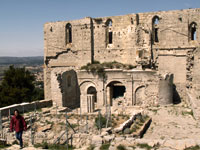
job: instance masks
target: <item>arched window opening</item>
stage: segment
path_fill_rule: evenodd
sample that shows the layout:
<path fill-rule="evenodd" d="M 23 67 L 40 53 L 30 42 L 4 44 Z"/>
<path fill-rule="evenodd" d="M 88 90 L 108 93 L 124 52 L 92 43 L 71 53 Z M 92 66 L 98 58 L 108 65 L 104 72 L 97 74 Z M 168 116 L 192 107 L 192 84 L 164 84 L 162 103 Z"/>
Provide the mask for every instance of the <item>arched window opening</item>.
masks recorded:
<path fill-rule="evenodd" d="M 113 35 L 112 34 L 114 33 L 110 32 L 109 33 L 109 42 L 108 40 L 109 44 L 112 44 L 112 39 Z"/>
<path fill-rule="evenodd" d="M 154 25 L 158 25 L 159 23 L 159 18 L 156 16 L 154 19 Z"/>
<path fill-rule="evenodd" d="M 87 89 L 87 94 L 93 95 L 94 101 L 95 102 L 97 102 L 97 92 L 95 87 L 91 86 Z"/>
<path fill-rule="evenodd" d="M 153 38 L 153 42 L 157 42 L 155 43 L 159 42 L 159 35 L 158 37 L 159 31 L 159 26 L 158 28 L 159 22 L 159 18 L 160 17 L 156 16 L 152 19 L 152 30 Z"/>
<path fill-rule="evenodd" d="M 112 28 L 112 20 L 110 19 L 108 19 L 106 23 L 107 29 L 107 42 L 108 44 L 112 44 L 113 42 L 113 34 L 111 26 Z"/>
<path fill-rule="evenodd" d="M 71 24 L 68 23 L 66 26 L 66 44 L 72 43 L 72 28 Z"/>
<path fill-rule="evenodd" d="M 69 88 L 71 85 L 71 76 L 68 76 L 67 79 L 67 84 Z"/>
<path fill-rule="evenodd" d="M 107 26 L 110 27 L 112 26 L 112 20 L 110 19 L 108 19 L 106 23 Z"/>
<path fill-rule="evenodd" d="M 190 40 L 196 40 L 196 36 L 197 24 L 196 23 L 192 23 L 190 26 Z"/>

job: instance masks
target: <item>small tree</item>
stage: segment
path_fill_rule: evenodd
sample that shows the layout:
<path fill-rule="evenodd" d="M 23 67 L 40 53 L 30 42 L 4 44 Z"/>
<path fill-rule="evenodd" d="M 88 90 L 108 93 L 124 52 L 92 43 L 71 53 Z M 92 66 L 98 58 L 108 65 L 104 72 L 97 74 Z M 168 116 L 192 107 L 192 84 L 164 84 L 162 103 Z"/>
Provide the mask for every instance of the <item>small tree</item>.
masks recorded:
<path fill-rule="evenodd" d="M 34 97 L 37 97 L 38 92 L 37 91 L 34 84 L 35 78 L 33 74 L 29 71 L 24 68 L 15 68 L 14 66 L 10 66 L 8 70 L 4 72 L 4 77 L 0 86 L 0 107 L 1 107 L 17 103 L 28 102 L 35 100 Z"/>

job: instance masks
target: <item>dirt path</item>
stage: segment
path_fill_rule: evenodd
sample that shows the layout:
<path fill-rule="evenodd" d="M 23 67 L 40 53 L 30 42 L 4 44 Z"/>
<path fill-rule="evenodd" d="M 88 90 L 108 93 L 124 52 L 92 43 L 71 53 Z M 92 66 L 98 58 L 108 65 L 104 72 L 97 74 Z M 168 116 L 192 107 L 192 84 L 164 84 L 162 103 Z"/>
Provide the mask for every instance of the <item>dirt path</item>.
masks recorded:
<path fill-rule="evenodd" d="M 199 121 L 195 120 L 192 113 L 191 109 L 185 107 L 177 106 L 173 106 L 169 107 L 163 107 L 153 108 L 149 110 L 148 109 L 148 113 L 152 118 L 152 123 L 146 134 L 145 133 L 144 138 L 149 139 L 189 139 L 187 138 L 195 139 L 199 139 L 200 137 L 200 128 Z"/>

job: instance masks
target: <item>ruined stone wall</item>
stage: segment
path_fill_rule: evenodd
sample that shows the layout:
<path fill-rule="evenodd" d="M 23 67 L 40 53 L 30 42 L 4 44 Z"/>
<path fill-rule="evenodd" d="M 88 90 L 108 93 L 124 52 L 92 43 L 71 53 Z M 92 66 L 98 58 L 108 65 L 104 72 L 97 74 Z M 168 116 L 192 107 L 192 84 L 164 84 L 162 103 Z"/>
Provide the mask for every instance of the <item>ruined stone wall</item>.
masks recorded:
<path fill-rule="evenodd" d="M 50 81 L 52 80 L 51 72 L 55 69 L 52 68 L 69 67 L 75 67 L 73 68 L 79 67 L 88 63 L 91 62 L 91 29 L 91 20 L 90 18 L 86 18 L 84 19 L 72 21 L 54 22 L 45 23 L 44 28 L 44 59 L 45 61 L 44 78 L 45 98 L 52 98 L 51 85 L 53 85 L 54 81 Z M 66 43 L 66 26 L 69 22 L 70 23 L 72 27 L 72 43 Z"/>
<path fill-rule="evenodd" d="M 149 37 L 150 39 L 150 33 L 146 23 L 143 27 L 142 26 L 142 25 L 137 23 L 136 16 L 136 14 L 129 14 L 131 15 L 118 16 L 99 18 L 95 18 L 93 19 L 94 29 L 94 60 L 97 60 L 101 62 L 108 62 L 117 61 L 122 63 L 136 65 L 136 61 L 138 57 L 138 52 L 139 50 L 143 50 L 145 51 L 145 55 L 149 61 L 150 57 L 150 47 L 149 49 L 150 42 Z M 113 40 L 111 44 L 110 45 L 107 41 L 108 36 L 107 34 L 107 30 L 111 30 L 113 34 L 112 40 Z M 108 20 L 112 20 L 112 26 L 107 27 L 106 23 Z M 145 28 L 144 31 L 142 28 Z"/>
<path fill-rule="evenodd" d="M 133 79 L 133 105 L 146 107 L 147 106 L 157 106 L 159 102 L 158 95 L 158 85 L 159 77 L 155 71 L 137 71 L 132 73 Z"/>
<path fill-rule="evenodd" d="M 187 76 L 188 52 L 200 46 L 200 31 L 199 27 L 200 23 L 200 9 L 185 9 L 187 10 L 163 11 L 146 13 L 130 14 L 121 16 L 117 16 L 97 18 L 86 18 L 78 20 L 69 21 L 51 22 L 44 24 L 44 35 L 45 67 L 44 71 L 45 91 L 45 98 L 54 99 L 58 99 L 63 96 L 63 93 L 60 94 L 57 83 L 57 78 L 55 75 L 55 70 L 65 72 L 71 67 L 76 71 L 82 66 L 95 60 L 102 62 L 108 62 L 117 61 L 126 64 L 138 65 L 141 64 L 155 69 L 161 73 L 166 72 L 171 72 L 174 76 L 174 91 L 177 92 L 180 99 L 184 99 L 186 94 L 185 91 Z M 66 43 L 66 26 L 70 23 L 72 30 L 72 40 L 70 43 Z M 193 23 L 196 25 L 196 39 L 192 41 L 190 28 Z M 105 93 L 103 94 L 102 89 L 104 82 L 94 81 L 94 84 L 98 84 L 101 95 L 97 97 L 105 97 Z M 156 90 L 157 83 L 152 85 L 141 87 L 138 93 L 144 93 L 144 89 L 148 89 L 149 86 L 154 86 Z M 108 42 L 109 34 L 108 33 L 112 30 L 112 43 Z M 128 89 L 129 91 L 131 88 L 131 84 L 127 83 Z M 110 20 L 112 21 L 112 25 L 106 24 Z M 139 84 L 143 81 L 139 80 L 135 82 Z M 111 80 L 116 75 L 112 75 Z M 154 21 L 157 17 L 157 22 Z"/>
<path fill-rule="evenodd" d="M 50 66 L 78 66 L 86 64 L 91 61 L 91 20 L 90 18 L 86 18 L 84 19 L 71 21 L 55 22 L 46 23 L 44 26 L 44 42 L 45 60 L 47 65 Z M 72 34 L 72 42 L 70 43 L 66 43 L 66 26 L 67 24 L 71 24 Z"/>
<path fill-rule="evenodd" d="M 197 48 L 197 50 L 196 48 L 194 52 L 193 50 L 193 58 L 192 56 L 193 60 L 192 63 L 190 65 L 191 69 L 190 72 L 191 70 L 190 75 L 191 75 L 189 79 L 192 79 L 190 80 L 192 84 L 193 85 L 191 85 L 194 90 L 197 97 L 195 98 L 200 99 L 200 70 L 199 72 L 200 64 L 200 48 Z"/>
<path fill-rule="evenodd" d="M 55 105 L 62 106 L 72 108 L 78 107 L 80 104 L 80 93 L 77 76 L 76 72 L 75 72 L 73 67 L 64 67 L 60 68 L 52 68 L 51 71 L 51 81 L 50 86 L 52 87 L 48 90 L 51 94 L 51 98 Z"/>
<path fill-rule="evenodd" d="M 167 71 L 173 73 L 174 75 L 174 93 L 178 93 L 175 95 L 175 99 L 182 99 L 183 101 L 186 99 L 187 65 L 188 51 L 192 51 L 197 47 L 198 47 L 200 43 L 199 28 L 197 28 L 196 33 L 196 40 L 191 40 L 191 38 L 190 25 L 195 22 L 198 26 L 200 24 L 199 20 L 200 14 L 200 9 L 190 9 L 186 10 L 174 11 L 163 12 L 157 15 L 160 18 L 158 26 L 159 26 L 159 33 L 158 31 L 159 42 L 153 44 L 152 47 L 154 58 L 155 63 L 156 61 L 156 66 L 158 67 L 158 71 L 162 73 Z"/>
<path fill-rule="evenodd" d="M 125 91 L 123 99 L 123 105 L 126 106 L 133 106 L 133 105 L 146 107 L 147 106 L 154 106 L 158 105 L 158 84 L 159 78 L 155 71 L 145 71 L 139 70 L 129 71 L 118 69 L 111 70 L 106 70 L 106 77 L 103 81 L 103 79 L 98 77 L 98 75 L 94 75 L 90 72 L 89 75 L 87 71 L 79 71 L 78 74 L 78 80 L 80 87 L 81 99 L 81 108 L 83 113 L 88 111 L 87 110 L 87 89 L 92 86 L 96 89 L 97 93 L 97 105 L 96 109 L 101 108 L 107 104 L 109 104 L 109 94 L 108 87 L 111 83 L 116 82 L 118 82 L 125 86 Z M 117 100 L 112 100 L 115 101 Z"/>
<path fill-rule="evenodd" d="M 48 99 L 44 100 L 40 100 L 29 103 L 25 103 L 17 104 L 12 105 L 0 108 L 1 113 L 1 117 L 4 116 L 6 117 L 10 115 L 14 114 L 14 110 L 18 109 L 20 113 L 28 112 L 33 111 L 36 109 L 47 108 L 45 107 L 50 107 L 54 104 L 52 104 L 52 100 L 47 100 Z"/>

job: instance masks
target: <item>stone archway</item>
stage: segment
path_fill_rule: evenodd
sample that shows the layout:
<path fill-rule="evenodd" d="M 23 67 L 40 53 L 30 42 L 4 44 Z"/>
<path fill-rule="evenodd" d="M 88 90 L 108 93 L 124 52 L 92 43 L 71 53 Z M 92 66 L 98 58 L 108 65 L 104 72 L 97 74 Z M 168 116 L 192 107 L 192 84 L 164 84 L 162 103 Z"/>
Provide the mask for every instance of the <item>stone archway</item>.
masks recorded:
<path fill-rule="evenodd" d="M 87 106 L 88 112 L 94 112 L 95 108 L 96 108 L 97 98 L 97 92 L 95 87 L 94 86 L 90 86 L 89 88 L 88 86 L 87 93 Z"/>
<path fill-rule="evenodd" d="M 135 95 L 134 100 L 134 105 L 142 105 L 145 98 L 145 86 L 143 85 L 141 86 L 140 86 L 137 88 L 136 89 L 134 95 Z"/>
<path fill-rule="evenodd" d="M 81 110 L 83 113 L 87 113 L 92 112 L 94 111 L 96 107 L 94 106 L 96 106 L 97 98 L 97 92 L 96 87 L 94 83 L 90 81 L 85 81 L 80 84 L 81 96 Z"/>
<path fill-rule="evenodd" d="M 94 97 L 94 101 L 96 104 L 97 100 L 97 91 L 95 87 L 94 86 L 90 86 L 89 88 L 88 86 L 87 93 L 88 95 L 92 95 Z"/>
<path fill-rule="evenodd" d="M 123 84 L 122 82 L 118 81 L 113 81 L 109 83 L 106 87 L 106 94 L 107 92 L 106 96 L 107 100 L 106 99 L 106 104 L 110 105 L 111 107 L 113 104 L 113 100 L 121 97 L 124 97 L 125 91 L 126 93 L 126 88 Z"/>

